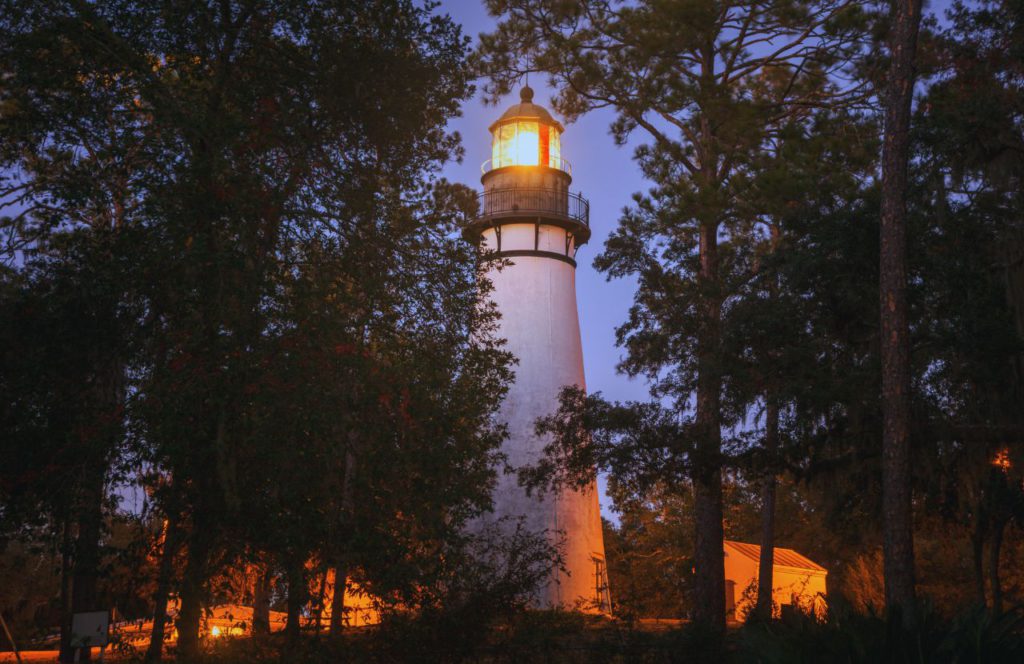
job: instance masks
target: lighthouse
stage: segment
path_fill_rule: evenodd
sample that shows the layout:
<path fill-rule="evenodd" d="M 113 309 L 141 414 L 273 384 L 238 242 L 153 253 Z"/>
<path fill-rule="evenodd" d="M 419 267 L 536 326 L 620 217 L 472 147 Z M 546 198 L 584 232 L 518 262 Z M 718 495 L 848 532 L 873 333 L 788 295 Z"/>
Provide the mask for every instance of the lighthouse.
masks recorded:
<path fill-rule="evenodd" d="M 570 163 L 562 157 L 561 142 L 563 128 L 545 108 L 533 103 L 533 90 L 524 86 L 519 103 L 512 106 L 490 127 L 492 142 L 491 158 L 483 166 L 479 216 L 465 227 L 465 236 L 480 245 L 482 259 L 491 262 L 485 273 L 493 288 L 490 297 L 501 313 L 499 334 L 517 359 L 514 382 L 499 410 L 498 418 L 507 425 L 509 436 L 501 450 L 513 469 L 537 463 L 548 440 L 535 434 L 536 421 L 557 411 L 559 393 L 565 385 L 586 388 L 575 286 L 576 252 L 590 237 L 588 200 L 569 191 L 572 178 Z M 565 570 L 553 570 L 549 583 L 539 591 L 535 604 L 540 608 L 560 608 L 609 614 L 610 600 L 596 483 L 583 490 L 565 489 L 542 496 L 530 495 L 519 485 L 515 474 L 500 471 L 493 497 L 494 518 L 522 524 L 530 532 L 545 533 L 551 543 L 560 545 Z"/>

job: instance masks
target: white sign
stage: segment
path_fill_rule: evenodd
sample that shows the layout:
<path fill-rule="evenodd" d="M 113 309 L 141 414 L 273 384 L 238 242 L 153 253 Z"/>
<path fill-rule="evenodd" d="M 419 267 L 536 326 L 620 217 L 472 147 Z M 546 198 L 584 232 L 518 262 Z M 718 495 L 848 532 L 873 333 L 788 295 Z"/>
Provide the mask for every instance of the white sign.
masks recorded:
<path fill-rule="evenodd" d="M 105 611 L 95 611 L 91 612 L 76 613 L 73 615 L 70 646 L 74 648 L 99 647 L 105 647 L 108 643 L 109 612 Z"/>

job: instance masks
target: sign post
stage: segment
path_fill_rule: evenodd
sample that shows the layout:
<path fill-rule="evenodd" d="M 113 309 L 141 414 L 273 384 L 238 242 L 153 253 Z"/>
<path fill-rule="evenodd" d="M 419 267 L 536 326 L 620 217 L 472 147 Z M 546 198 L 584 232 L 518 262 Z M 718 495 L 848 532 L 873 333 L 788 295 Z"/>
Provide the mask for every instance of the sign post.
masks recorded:
<path fill-rule="evenodd" d="M 20 653 L 11 633 L 3 617 L 2 612 L 0 612 L 0 627 L 1 625 L 11 646 L 18 663 L 21 664 L 22 661 Z"/>
<path fill-rule="evenodd" d="M 93 611 L 73 614 L 70 645 L 75 651 L 75 662 L 79 661 L 81 649 L 96 646 L 100 647 L 100 662 L 104 659 L 105 649 L 109 639 L 108 635 L 110 618 L 108 611 Z"/>

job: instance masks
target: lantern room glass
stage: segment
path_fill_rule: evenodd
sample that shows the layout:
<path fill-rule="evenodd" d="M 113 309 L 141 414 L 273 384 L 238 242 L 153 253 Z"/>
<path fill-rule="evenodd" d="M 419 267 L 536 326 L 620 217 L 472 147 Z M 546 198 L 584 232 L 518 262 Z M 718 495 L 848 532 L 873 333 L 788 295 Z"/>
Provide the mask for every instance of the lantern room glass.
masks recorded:
<path fill-rule="evenodd" d="M 492 168 L 500 168 L 508 166 L 550 166 L 556 168 L 561 168 L 560 145 L 560 133 L 556 128 L 536 121 L 526 120 L 520 120 L 502 124 L 494 131 L 492 139 Z"/>

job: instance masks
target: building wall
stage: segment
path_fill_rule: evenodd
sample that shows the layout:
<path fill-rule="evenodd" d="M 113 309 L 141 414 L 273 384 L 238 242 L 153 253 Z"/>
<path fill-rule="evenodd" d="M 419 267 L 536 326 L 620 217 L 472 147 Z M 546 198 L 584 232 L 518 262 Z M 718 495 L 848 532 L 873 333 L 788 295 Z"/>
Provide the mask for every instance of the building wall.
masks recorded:
<path fill-rule="evenodd" d="M 500 247 L 501 251 L 522 250 L 533 250 L 546 251 L 564 255 L 570 258 L 574 257 L 576 249 L 573 236 L 563 228 L 539 222 L 535 223 L 503 223 L 500 228 Z M 483 232 L 481 238 L 481 248 L 486 251 L 497 251 L 499 247 L 498 229 L 491 228 Z M 572 299 L 575 306 L 574 268 L 572 274 Z M 574 305 L 572 315 L 576 320 L 576 328 L 578 336 L 578 315 Z M 547 258 L 538 257 L 534 260 L 551 260 Z M 521 290 L 524 286 L 518 286 L 514 287 Z"/>
<path fill-rule="evenodd" d="M 780 612 L 782 606 L 796 603 L 805 609 L 811 609 L 819 613 L 826 608 L 821 596 L 825 596 L 827 572 L 776 565 L 773 568 L 773 601 L 776 606 L 776 616 Z M 726 544 L 725 561 L 725 574 L 727 582 L 727 594 L 732 588 L 735 611 L 731 618 L 742 622 L 751 610 L 756 599 L 758 572 L 758 562 L 735 551 L 731 551 Z M 728 608 L 730 604 L 728 596 L 726 602 Z"/>
<path fill-rule="evenodd" d="M 540 188 L 567 193 L 572 177 L 561 171 L 550 168 L 539 168 L 535 166 L 513 166 L 496 170 L 485 174 L 482 179 L 486 189 L 523 188 Z"/>
<path fill-rule="evenodd" d="M 495 287 L 491 295 L 502 314 L 498 335 L 508 340 L 506 348 L 516 356 L 515 380 L 499 412 L 499 419 L 508 424 L 509 436 L 502 449 L 513 468 L 537 463 L 549 439 L 535 434 L 535 421 L 557 410 L 559 392 L 564 386 L 575 385 L 586 388 L 575 289 L 575 268 L 569 263 L 548 257 L 516 256 L 504 267 L 493 266 L 486 275 Z M 484 520 L 522 517 L 525 528 L 536 533 L 547 531 L 550 541 L 562 541 L 567 573 L 553 573 L 552 581 L 537 597 L 538 606 L 592 609 L 597 599 L 597 558 L 603 566 L 604 550 L 596 485 L 581 491 L 566 490 L 556 495 L 530 496 L 519 486 L 516 474 L 500 474 L 494 493 L 494 513 Z M 519 223 L 502 226 L 502 250 L 534 249 L 539 229 L 540 250 L 565 254 L 566 231 L 555 226 Z M 497 248 L 496 232 L 491 228 L 482 237 L 484 247 Z"/>

